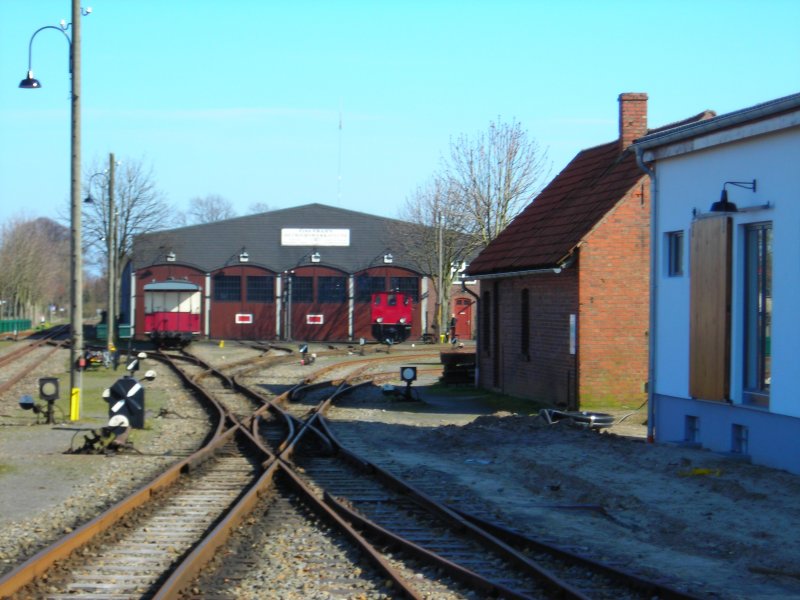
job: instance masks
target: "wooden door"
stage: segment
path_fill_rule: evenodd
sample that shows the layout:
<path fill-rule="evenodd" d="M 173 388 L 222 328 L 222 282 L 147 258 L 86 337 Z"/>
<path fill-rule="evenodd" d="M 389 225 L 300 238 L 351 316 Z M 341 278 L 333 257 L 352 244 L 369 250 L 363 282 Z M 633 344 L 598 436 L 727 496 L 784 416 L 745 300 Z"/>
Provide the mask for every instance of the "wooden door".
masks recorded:
<path fill-rule="evenodd" d="M 697 220 L 692 224 L 690 266 L 690 301 L 689 396 L 696 398 L 722 401 L 730 398 L 731 281 L 731 219 L 727 217 L 712 217 Z"/>
<path fill-rule="evenodd" d="M 468 298 L 456 298 L 454 302 L 454 313 L 456 317 L 456 323 L 455 332 L 457 339 L 472 339 L 472 309 L 474 301 Z"/>

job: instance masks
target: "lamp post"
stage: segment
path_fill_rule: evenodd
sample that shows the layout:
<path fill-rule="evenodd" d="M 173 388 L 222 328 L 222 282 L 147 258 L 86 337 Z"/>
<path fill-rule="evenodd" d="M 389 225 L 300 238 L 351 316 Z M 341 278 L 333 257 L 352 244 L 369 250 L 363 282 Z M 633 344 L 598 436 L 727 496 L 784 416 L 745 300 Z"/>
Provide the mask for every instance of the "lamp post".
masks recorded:
<path fill-rule="evenodd" d="M 106 317 L 107 333 L 107 348 L 109 352 L 113 352 L 116 325 L 115 321 L 116 309 L 116 274 L 117 252 L 117 218 L 115 204 L 115 169 L 116 163 L 113 153 L 109 153 L 109 169 L 104 173 L 94 173 L 89 180 L 89 192 L 85 202 L 90 203 L 95 202 L 91 196 L 91 183 L 94 177 L 100 175 L 107 176 L 106 182 L 108 195 L 107 215 L 104 224 L 106 228 L 105 237 L 107 245 L 107 313 Z"/>
<path fill-rule="evenodd" d="M 79 420 L 81 396 L 81 377 L 78 362 L 83 353 L 83 307 L 82 294 L 83 286 L 81 246 L 81 226 L 80 141 L 81 51 L 80 18 L 82 14 L 89 14 L 91 10 L 82 11 L 79 0 L 72 0 L 71 24 L 63 24 L 59 27 L 45 26 L 34 32 L 29 42 L 28 71 L 27 76 L 18 87 L 25 89 L 36 89 L 41 87 L 39 81 L 33 78 L 32 65 L 32 47 L 35 36 L 44 29 L 55 29 L 62 32 L 69 44 L 69 60 L 71 79 L 71 228 L 70 263 L 71 279 L 71 312 L 70 317 L 71 335 L 70 358 L 70 419 Z M 72 26 L 72 39 L 66 32 Z"/>

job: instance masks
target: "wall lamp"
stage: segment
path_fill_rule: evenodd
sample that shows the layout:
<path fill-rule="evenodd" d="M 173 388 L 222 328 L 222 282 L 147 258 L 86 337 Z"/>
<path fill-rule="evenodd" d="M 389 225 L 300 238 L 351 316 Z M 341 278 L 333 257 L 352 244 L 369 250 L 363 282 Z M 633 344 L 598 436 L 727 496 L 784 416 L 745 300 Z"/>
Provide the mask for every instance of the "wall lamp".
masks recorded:
<path fill-rule="evenodd" d="M 166 254 L 166 260 L 169 262 L 175 262 L 176 260 L 176 255 L 174 251 L 171 251 Z"/>
<path fill-rule="evenodd" d="M 389 264 L 393 263 L 393 255 L 390 253 L 388 253 L 383 256 L 383 261 L 385 264 Z"/>
<path fill-rule="evenodd" d="M 719 201 L 713 203 L 710 209 L 710 212 L 737 212 L 738 210 L 736 204 L 729 201 L 726 186 L 731 185 L 751 190 L 756 193 L 756 181 L 755 179 L 750 182 L 742 181 L 728 181 L 724 183 Z"/>
<path fill-rule="evenodd" d="M 239 262 L 241 263 L 245 263 L 249 262 L 249 254 L 244 247 L 239 255 Z"/>
<path fill-rule="evenodd" d="M 312 263 L 319 263 L 321 260 L 321 256 L 319 252 L 315 252 L 311 254 L 310 259 Z"/>

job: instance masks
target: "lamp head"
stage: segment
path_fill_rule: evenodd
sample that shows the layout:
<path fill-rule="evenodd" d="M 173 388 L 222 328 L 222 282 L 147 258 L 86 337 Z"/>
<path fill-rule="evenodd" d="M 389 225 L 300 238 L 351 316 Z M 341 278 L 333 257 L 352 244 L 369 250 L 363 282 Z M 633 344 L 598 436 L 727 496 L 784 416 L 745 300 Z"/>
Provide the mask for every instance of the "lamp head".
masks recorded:
<path fill-rule="evenodd" d="M 19 88 L 26 89 L 36 89 L 42 87 L 39 81 L 33 77 L 33 73 L 29 70 L 27 73 L 27 77 L 20 82 Z"/>
<path fill-rule="evenodd" d="M 737 207 L 735 203 L 729 202 L 727 191 L 723 185 L 723 189 L 721 193 L 720 200 L 713 203 L 710 209 L 710 212 L 737 212 Z"/>

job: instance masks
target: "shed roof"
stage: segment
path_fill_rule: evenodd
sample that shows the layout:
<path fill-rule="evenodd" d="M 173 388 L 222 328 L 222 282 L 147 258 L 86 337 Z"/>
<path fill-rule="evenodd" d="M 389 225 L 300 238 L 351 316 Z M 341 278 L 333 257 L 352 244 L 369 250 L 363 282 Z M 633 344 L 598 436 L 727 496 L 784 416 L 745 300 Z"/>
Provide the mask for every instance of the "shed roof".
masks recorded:
<path fill-rule="evenodd" d="M 635 147 L 642 149 L 650 149 L 669 144 L 684 141 L 703 135 L 720 131 L 746 123 L 757 121 L 783 114 L 798 111 L 800 107 L 800 93 L 797 93 L 717 116 L 712 114 L 708 119 L 695 120 L 678 124 L 672 127 L 649 131 L 647 135 L 635 141 Z"/>
<path fill-rule="evenodd" d="M 279 272 L 310 264 L 309 255 L 316 250 L 320 255 L 319 266 L 327 266 L 351 273 L 383 264 L 383 254 L 392 253 L 394 266 L 417 270 L 411 255 L 407 250 L 410 225 L 405 222 L 320 204 L 314 203 L 305 205 L 209 223 L 155 232 L 137 236 L 134 243 L 132 264 L 135 270 L 166 262 L 166 254 L 173 251 L 176 263 L 192 266 L 209 273 L 226 266 L 238 265 L 240 252 L 246 249 L 249 256 L 248 264 Z M 285 229 L 325 230 L 348 230 L 349 246 L 318 245 L 281 245 L 281 232 Z"/>
<path fill-rule="evenodd" d="M 472 261 L 467 270 L 469 275 L 479 276 L 551 268 L 561 264 L 596 225 L 645 175 L 639 169 L 631 146 L 620 152 L 620 141 L 615 141 L 581 151 L 509 225 Z M 649 132 L 660 131 L 713 116 L 714 112 L 706 111 L 687 119 Z"/>

